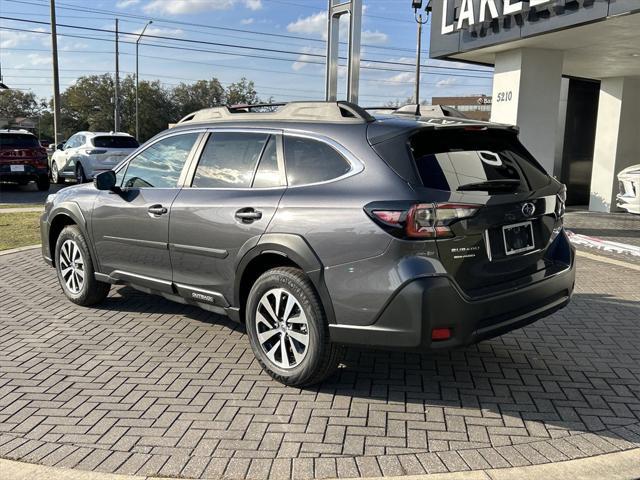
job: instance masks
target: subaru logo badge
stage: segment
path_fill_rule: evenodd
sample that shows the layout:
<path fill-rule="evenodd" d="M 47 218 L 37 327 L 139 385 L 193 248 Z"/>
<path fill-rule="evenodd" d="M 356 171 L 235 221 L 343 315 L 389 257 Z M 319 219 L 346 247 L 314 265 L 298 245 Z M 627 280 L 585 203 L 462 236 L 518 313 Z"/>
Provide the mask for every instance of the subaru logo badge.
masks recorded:
<path fill-rule="evenodd" d="M 522 207 L 522 211 L 523 215 L 527 217 L 531 217 L 535 212 L 535 205 L 532 203 L 525 203 Z"/>

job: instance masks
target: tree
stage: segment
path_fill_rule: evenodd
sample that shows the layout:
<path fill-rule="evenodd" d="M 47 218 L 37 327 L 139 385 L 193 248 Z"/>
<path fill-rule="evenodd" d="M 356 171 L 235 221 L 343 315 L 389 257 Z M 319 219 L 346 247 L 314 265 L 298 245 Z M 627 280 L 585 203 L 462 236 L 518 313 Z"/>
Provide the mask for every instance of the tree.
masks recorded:
<path fill-rule="evenodd" d="M 23 92 L 19 90 L 10 89 L 0 91 L 0 118 L 12 120 L 18 117 L 37 117 L 41 110 L 41 106 L 33 92 Z"/>
<path fill-rule="evenodd" d="M 66 138 L 78 131 L 84 130 L 99 131 L 111 131 L 114 127 L 114 107 L 112 101 L 114 94 L 114 81 L 110 74 L 79 77 L 75 84 L 67 88 L 61 95 L 61 122 L 63 133 Z"/>
<path fill-rule="evenodd" d="M 228 105 L 241 104 L 254 104 L 259 103 L 259 98 L 255 89 L 254 81 L 249 81 L 243 77 L 237 82 L 231 84 L 227 87 L 226 96 L 226 102 Z"/>
<path fill-rule="evenodd" d="M 209 80 L 200 80 L 192 84 L 188 84 L 182 83 L 173 89 L 172 99 L 177 115 L 181 118 L 195 111 L 207 108 L 223 105 L 225 101 L 226 94 L 224 89 L 216 77 Z"/>
<path fill-rule="evenodd" d="M 172 92 L 164 87 L 158 80 L 150 81 L 139 81 L 139 110 L 140 142 L 144 142 L 161 131 L 167 128 L 169 123 L 175 123 L 181 116 L 176 112 L 177 107 L 172 100 Z M 121 83 L 121 130 L 135 136 L 135 76 L 128 75 Z"/>

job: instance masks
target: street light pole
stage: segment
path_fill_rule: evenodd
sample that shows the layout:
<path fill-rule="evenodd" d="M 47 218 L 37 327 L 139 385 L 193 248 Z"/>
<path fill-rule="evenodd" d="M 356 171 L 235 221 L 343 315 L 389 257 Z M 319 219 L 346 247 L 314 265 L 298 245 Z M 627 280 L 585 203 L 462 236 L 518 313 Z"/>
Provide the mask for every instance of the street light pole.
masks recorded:
<path fill-rule="evenodd" d="M 120 88 L 119 81 L 119 33 L 118 35 L 119 27 L 119 21 L 117 17 L 115 20 L 115 65 L 114 106 L 114 129 L 117 133 L 120 129 L 120 117 L 119 86 Z"/>
<path fill-rule="evenodd" d="M 148 26 L 154 22 L 151 20 L 146 24 L 138 37 L 136 41 L 135 58 L 135 120 L 135 127 L 136 139 L 139 141 L 140 136 L 139 131 L 139 98 L 138 94 L 139 82 L 139 44 Z"/>
<path fill-rule="evenodd" d="M 421 71 L 421 57 L 422 33 L 423 25 L 427 23 L 428 21 L 429 12 L 431 11 L 430 0 L 427 2 L 426 13 L 424 20 L 422 14 L 417 12 L 422 8 L 422 0 L 412 0 L 412 8 L 414 8 L 414 13 L 417 26 L 417 43 L 416 66 L 415 91 L 414 96 L 416 105 L 420 106 L 420 93 Z"/>
<path fill-rule="evenodd" d="M 60 118 L 61 114 L 60 95 L 58 60 L 57 33 L 56 28 L 56 13 L 55 2 L 54 0 L 50 0 L 51 39 L 52 49 L 53 86 L 53 98 L 54 132 L 54 145 L 57 145 L 60 140 Z"/>

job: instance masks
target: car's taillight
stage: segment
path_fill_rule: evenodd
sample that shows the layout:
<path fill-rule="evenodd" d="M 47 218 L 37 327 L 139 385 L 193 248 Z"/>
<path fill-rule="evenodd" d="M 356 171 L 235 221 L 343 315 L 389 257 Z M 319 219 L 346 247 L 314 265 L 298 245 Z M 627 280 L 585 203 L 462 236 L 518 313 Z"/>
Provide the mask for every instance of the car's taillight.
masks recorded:
<path fill-rule="evenodd" d="M 86 149 L 85 152 L 88 155 L 97 155 L 107 153 L 107 150 L 103 149 Z"/>
<path fill-rule="evenodd" d="M 567 192 L 566 185 L 563 184 L 560 191 L 557 195 L 556 206 L 556 214 L 559 219 L 562 219 L 564 216 L 566 208 Z"/>
<path fill-rule="evenodd" d="M 450 238 L 455 236 L 451 229 L 451 225 L 456 222 L 474 216 L 481 207 L 477 205 L 465 204 L 442 203 L 444 204 L 417 204 L 412 206 L 407 210 L 384 210 L 372 209 L 371 214 L 384 226 L 394 228 L 396 233 L 402 231 L 404 237 L 420 239 Z"/>

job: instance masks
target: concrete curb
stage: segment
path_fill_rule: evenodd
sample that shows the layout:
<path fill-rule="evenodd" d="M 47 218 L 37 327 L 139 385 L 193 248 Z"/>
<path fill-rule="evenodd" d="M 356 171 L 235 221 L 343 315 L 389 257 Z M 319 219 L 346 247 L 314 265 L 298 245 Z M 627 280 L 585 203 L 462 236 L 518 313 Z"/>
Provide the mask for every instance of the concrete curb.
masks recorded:
<path fill-rule="evenodd" d="M 378 477 L 370 480 L 508 480 L 514 479 L 523 480 L 562 480 L 566 479 L 577 480 L 635 480 L 640 478 L 640 448 L 626 451 L 575 460 L 531 466 L 425 475 L 396 477 Z M 3 480 L 163 480 L 159 477 L 147 476 L 134 476 L 85 471 L 38 465 L 9 460 L 0 459 L 0 470 Z"/>
<path fill-rule="evenodd" d="M 33 245 L 22 247 L 0 251 L 0 256 L 18 253 L 30 250 L 37 249 L 41 248 L 41 244 L 36 244 L 38 245 Z"/>
<path fill-rule="evenodd" d="M 0 209 L 0 214 L 7 213 L 19 213 L 38 212 L 42 212 L 44 211 L 44 207 L 27 207 L 23 208 L 18 207 L 14 208 L 4 208 Z"/>
<path fill-rule="evenodd" d="M 577 250 L 577 255 L 584 258 L 605 263 L 638 271 L 640 271 L 640 265 L 635 264 L 628 262 L 607 257 L 601 255 L 597 255 L 582 251 Z"/>

